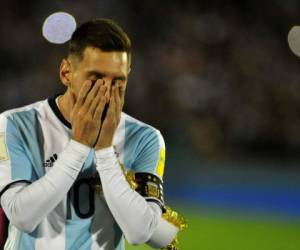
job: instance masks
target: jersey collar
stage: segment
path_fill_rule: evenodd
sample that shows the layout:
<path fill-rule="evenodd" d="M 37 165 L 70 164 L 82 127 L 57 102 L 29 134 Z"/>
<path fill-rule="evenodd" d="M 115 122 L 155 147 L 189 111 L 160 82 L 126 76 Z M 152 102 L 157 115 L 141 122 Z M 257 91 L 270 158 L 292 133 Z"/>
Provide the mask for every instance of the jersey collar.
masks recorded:
<path fill-rule="evenodd" d="M 62 94 L 58 94 L 48 99 L 48 102 L 50 107 L 56 116 L 64 125 L 70 129 L 71 129 L 71 123 L 68 122 L 64 117 L 58 107 L 56 102 L 56 98 Z"/>

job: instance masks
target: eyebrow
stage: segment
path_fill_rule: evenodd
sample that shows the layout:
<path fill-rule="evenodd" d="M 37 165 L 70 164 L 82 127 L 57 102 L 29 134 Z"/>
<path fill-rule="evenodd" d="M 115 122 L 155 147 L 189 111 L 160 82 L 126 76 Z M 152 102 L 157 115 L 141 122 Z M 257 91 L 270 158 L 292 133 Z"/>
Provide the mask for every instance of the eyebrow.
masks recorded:
<path fill-rule="evenodd" d="M 107 73 L 94 70 L 90 70 L 92 71 L 88 71 L 87 74 L 88 76 L 92 76 L 93 75 L 97 77 L 97 78 L 101 78 L 105 76 L 105 75 L 109 75 Z M 126 77 L 123 75 L 121 75 L 113 78 L 116 80 L 126 80 Z"/>

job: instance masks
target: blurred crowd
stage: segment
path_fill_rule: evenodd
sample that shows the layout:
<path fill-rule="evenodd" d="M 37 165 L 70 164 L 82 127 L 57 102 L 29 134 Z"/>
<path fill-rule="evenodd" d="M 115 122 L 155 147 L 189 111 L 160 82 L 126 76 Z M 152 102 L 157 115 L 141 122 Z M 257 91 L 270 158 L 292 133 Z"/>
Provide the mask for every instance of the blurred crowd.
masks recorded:
<path fill-rule="evenodd" d="M 0 82 L 1 86 L 0 111 L 34 102 L 63 91 L 63 86 L 59 84 L 58 71 L 61 58 L 66 54 L 67 45 L 56 45 L 48 43 L 41 35 L 42 24 L 46 17 L 55 11 L 66 11 L 73 15 L 79 23 L 98 17 L 114 18 L 129 33 L 133 43 L 133 63 L 126 98 L 126 112 L 160 129 L 168 141 L 180 140 L 203 158 L 236 157 L 296 157 L 300 151 L 300 59 L 293 55 L 288 46 L 286 37 L 290 28 L 300 22 L 300 4 L 297 0 L 277 1 L 219 1 L 213 0 L 195 1 L 149 1 L 94 0 L 90 1 L 39 1 L 3 0 L 1 10 Z"/>

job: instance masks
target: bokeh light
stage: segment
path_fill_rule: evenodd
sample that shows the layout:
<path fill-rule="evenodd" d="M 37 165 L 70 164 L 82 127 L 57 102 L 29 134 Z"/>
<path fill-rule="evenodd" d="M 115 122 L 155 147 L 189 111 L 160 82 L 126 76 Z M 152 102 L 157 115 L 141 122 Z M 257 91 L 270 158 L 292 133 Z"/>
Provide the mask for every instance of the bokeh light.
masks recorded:
<path fill-rule="evenodd" d="M 71 15 L 65 12 L 56 12 L 47 17 L 45 21 L 44 22 L 42 30 L 43 35 L 49 42 L 57 44 L 62 44 L 66 42 L 70 39 L 72 34 L 76 28 L 76 22 L 75 18 Z"/>
<path fill-rule="evenodd" d="M 295 55 L 300 56 L 300 26 L 293 26 L 289 32 L 288 35 L 288 43 L 290 48 Z"/>

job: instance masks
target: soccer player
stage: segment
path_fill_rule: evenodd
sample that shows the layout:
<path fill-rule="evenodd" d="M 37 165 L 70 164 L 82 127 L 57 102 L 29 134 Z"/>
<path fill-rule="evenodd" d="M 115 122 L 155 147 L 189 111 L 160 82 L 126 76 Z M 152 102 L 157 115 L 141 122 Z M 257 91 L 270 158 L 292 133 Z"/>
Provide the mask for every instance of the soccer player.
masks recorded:
<path fill-rule="evenodd" d="M 92 249 L 119 250 L 124 249 L 124 237 L 132 244 L 146 243 L 155 248 L 165 247 L 173 240 L 179 228 L 161 217 L 164 206 L 162 191 L 165 147 L 163 138 L 158 130 L 129 116 L 122 112 L 124 98 L 131 62 L 131 42 L 127 35 L 114 21 L 105 19 L 96 19 L 83 24 L 75 30 L 70 41 L 68 55 L 60 64 L 60 80 L 66 87 L 65 93 L 24 107 L 6 111 L 0 115 L 0 185 L 1 205 L 10 221 L 9 233 L 5 249 L 32 250 L 88 250 Z M 130 181 L 128 172 L 135 172 L 135 179 Z"/>

